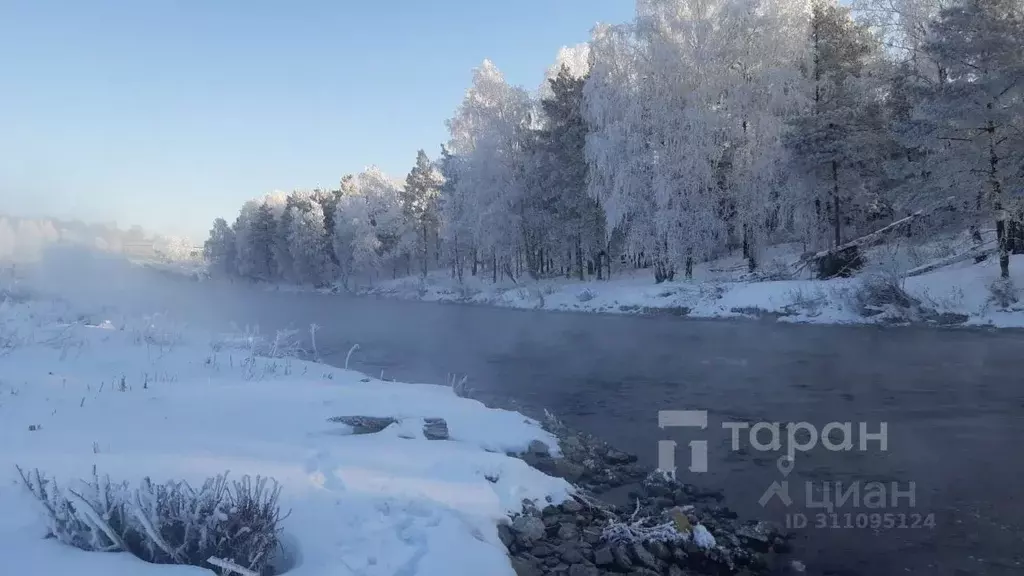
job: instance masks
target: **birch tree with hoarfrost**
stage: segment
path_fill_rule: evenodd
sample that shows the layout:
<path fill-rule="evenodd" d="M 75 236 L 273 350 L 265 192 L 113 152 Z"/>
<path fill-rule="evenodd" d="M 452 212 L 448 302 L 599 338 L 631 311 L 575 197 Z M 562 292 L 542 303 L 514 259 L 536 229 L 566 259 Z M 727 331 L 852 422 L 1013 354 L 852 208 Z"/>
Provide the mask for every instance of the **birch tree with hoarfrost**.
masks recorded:
<path fill-rule="evenodd" d="M 731 1 L 726 8 L 730 25 L 723 28 L 723 62 L 725 66 L 720 78 L 724 83 L 719 111 L 724 117 L 726 151 L 721 170 L 725 195 L 725 216 L 730 247 L 738 240 L 751 273 L 758 267 L 760 249 L 790 231 L 785 229 L 796 202 L 792 191 L 784 140 L 788 121 L 798 113 L 802 102 L 799 89 L 804 82 L 793 62 L 799 62 L 806 54 L 805 34 L 809 8 L 806 3 L 771 0 Z"/>
<path fill-rule="evenodd" d="M 617 232 L 623 239 L 623 248 L 640 260 L 654 253 L 656 235 L 654 226 L 655 208 L 652 183 L 653 159 L 649 102 L 644 97 L 642 54 L 633 23 L 614 26 L 598 24 L 591 35 L 590 72 L 583 89 L 583 115 L 588 128 L 584 150 L 587 167 L 587 193 L 603 207 L 608 239 Z"/>
<path fill-rule="evenodd" d="M 447 224 L 468 233 L 465 240 L 471 247 L 474 266 L 482 259 L 489 261 L 494 280 L 498 277 L 499 269 L 510 273 L 520 247 L 522 197 L 524 192 L 524 143 L 531 124 L 532 103 L 527 92 L 520 88 L 508 85 L 500 71 L 488 59 L 474 71 L 472 84 L 456 114 L 447 122 L 451 138 L 446 149 L 461 158 L 451 167 L 456 170 L 453 187 L 449 199 L 449 207 L 459 206 L 457 214 L 449 211 Z"/>
<path fill-rule="evenodd" d="M 695 259 L 708 259 L 729 245 L 734 235 L 741 235 L 753 265 L 753 247 L 778 220 L 783 201 L 781 128 L 793 108 L 793 64 L 801 50 L 792 33 L 800 29 L 803 11 L 783 2 L 743 0 L 638 0 L 635 21 L 627 26 L 596 28 L 592 43 L 592 70 L 585 92 L 587 118 L 591 128 L 587 143 L 591 194 L 600 199 L 606 212 L 609 229 L 625 226 L 628 245 L 654 261 L 656 282 L 672 278 L 681 264 L 690 277 Z"/>
<path fill-rule="evenodd" d="M 369 167 L 357 176 L 351 188 L 339 195 L 335 216 L 335 231 L 333 239 L 334 254 L 339 264 L 339 274 L 344 286 L 350 289 L 359 278 L 379 276 L 390 262 L 393 273 L 399 258 L 407 257 L 406 247 L 402 242 L 408 229 L 402 208 L 400 186 L 377 167 Z"/>
<path fill-rule="evenodd" d="M 291 228 L 289 236 L 289 246 L 296 277 L 299 282 L 311 284 L 315 286 L 324 286 L 334 279 L 335 273 L 330 251 L 331 250 L 330 239 L 327 234 L 326 222 L 321 204 L 313 200 L 305 211 L 298 206 L 291 207 Z"/>

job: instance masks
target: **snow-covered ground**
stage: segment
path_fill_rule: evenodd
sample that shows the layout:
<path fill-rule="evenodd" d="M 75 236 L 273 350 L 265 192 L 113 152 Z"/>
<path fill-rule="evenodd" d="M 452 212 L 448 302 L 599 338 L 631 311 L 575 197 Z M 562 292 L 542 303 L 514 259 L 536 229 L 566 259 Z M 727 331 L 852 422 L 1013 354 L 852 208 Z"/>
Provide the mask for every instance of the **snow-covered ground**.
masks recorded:
<path fill-rule="evenodd" d="M 119 482 L 185 480 L 194 486 L 227 470 L 235 480 L 245 475 L 271 477 L 281 484 L 281 509 L 292 513 L 282 522 L 290 575 L 432 576 L 453 574 L 512 575 L 513 571 L 495 525 L 510 512 L 520 512 L 523 499 L 562 502 L 574 489 L 562 480 L 549 477 L 505 453 L 524 451 L 532 440 L 542 440 L 554 449 L 558 443 L 535 422 L 517 413 L 488 408 L 441 386 L 384 382 L 354 372 L 286 357 L 260 357 L 273 349 L 248 337 L 201 335 L 159 316 L 129 320 L 99 316 L 0 282 L 0 521 L 0 573 L 13 576 L 127 576 L 209 574 L 205 569 L 151 565 L 123 553 L 84 552 L 43 537 L 47 533 L 41 509 L 23 485 L 14 467 L 41 470 L 66 486 L 81 478 L 91 478 L 93 468 Z M 332 417 L 353 415 L 393 417 L 401 421 L 379 433 L 353 435 L 350 426 L 327 421 Z M 427 440 L 423 433 L 424 418 L 445 418 L 451 440 Z"/>
<path fill-rule="evenodd" d="M 554 279 L 519 284 L 506 280 L 493 283 L 489 277 L 466 277 L 461 285 L 445 271 L 434 272 L 425 278 L 417 276 L 385 281 L 360 291 L 364 294 L 429 301 L 463 302 L 519 308 L 614 313 L 664 313 L 706 318 L 777 316 L 780 321 L 818 323 L 867 323 L 917 321 L 1004 327 L 1024 327 L 1024 303 L 1003 306 L 992 298 L 991 286 L 999 277 L 998 260 L 993 256 L 979 265 L 970 260 L 909 278 L 906 273 L 914 268 L 964 250 L 967 240 L 960 235 L 918 245 L 885 245 L 866 252 L 867 266 L 854 278 L 823 281 L 810 279 L 774 280 L 747 277 L 745 263 L 738 255 L 695 266 L 694 279 L 655 284 L 650 270 L 626 271 L 607 281 Z M 762 268 L 766 276 L 791 267 L 799 258 L 800 250 L 793 246 L 776 246 L 765 255 Z M 894 285 L 900 286 L 906 294 L 918 302 L 908 310 L 872 296 L 864 285 Z M 1019 298 L 1024 301 L 1024 256 L 1014 256 L 1011 261 L 1011 279 Z"/>

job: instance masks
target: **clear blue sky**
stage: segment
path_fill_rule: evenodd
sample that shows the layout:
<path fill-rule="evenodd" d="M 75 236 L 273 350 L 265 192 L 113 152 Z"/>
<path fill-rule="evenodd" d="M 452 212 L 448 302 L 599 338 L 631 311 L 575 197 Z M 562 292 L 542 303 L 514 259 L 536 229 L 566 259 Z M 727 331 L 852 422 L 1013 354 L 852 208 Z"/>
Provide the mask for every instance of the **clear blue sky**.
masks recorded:
<path fill-rule="evenodd" d="M 560 47 L 585 41 L 595 22 L 623 22 L 633 14 L 632 0 L 0 0 L 0 212 L 118 222 L 123 228 L 136 223 L 154 231 L 203 237 L 214 217 L 234 218 L 242 201 L 273 190 L 333 186 L 342 175 L 375 163 L 393 175 L 404 176 L 422 147 L 434 158 L 446 136 L 444 122 L 460 103 L 474 67 L 487 57 L 495 62 L 510 82 L 535 90 Z"/>

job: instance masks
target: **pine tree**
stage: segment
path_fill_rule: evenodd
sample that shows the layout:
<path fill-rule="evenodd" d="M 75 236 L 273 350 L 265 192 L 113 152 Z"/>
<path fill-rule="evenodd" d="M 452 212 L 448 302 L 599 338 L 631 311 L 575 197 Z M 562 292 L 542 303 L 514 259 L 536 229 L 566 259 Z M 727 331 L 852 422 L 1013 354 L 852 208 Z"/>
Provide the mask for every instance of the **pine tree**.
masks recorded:
<path fill-rule="evenodd" d="M 536 188 L 541 191 L 532 205 L 532 219 L 537 230 L 534 235 L 542 237 L 541 229 L 553 236 L 541 244 L 555 249 L 560 254 L 572 253 L 576 262 L 567 262 L 567 268 L 574 268 L 578 279 L 584 280 L 584 259 L 596 260 L 599 272 L 603 266 L 601 256 L 604 252 L 604 216 L 599 203 L 587 194 L 587 165 L 585 153 L 587 128 L 583 113 L 583 98 L 586 76 L 577 76 L 564 64 L 558 74 L 549 81 L 549 97 L 541 100 L 541 106 L 545 114 L 546 124 L 538 133 L 539 172 L 542 177 Z M 543 252 L 531 259 L 528 251 L 528 262 L 531 274 L 537 276 L 544 257 Z"/>
<path fill-rule="evenodd" d="M 209 237 L 204 244 L 204 257 L 208 264 L 212 275 L 232 276 L 237 274 L 236 261 L 236 242 L 234 232 L 223 218 L 217 218 L 214 222 Z"/>
<path fill-rule="evenodd" d="M 1020 217 L 1019 197 L 1010 196 L 1024 187 L 1024 37 L 1024 18 L 1020 2 L 1013 0 L 967 0 L 961 5 L 945 10 L 932 26 L 933 38 L 923 48 L 943 72 L 938 82 L 924 84 L 919 91 L 921 100 L 916 116 L 921 142 L 931 147 L 933 168 L 939 175 L 937 182 L 948 192 L 967 195 L 968 204 L 995 215 L 1001 277 L 1009 277 L 1009 255 Z"/>
<path fill-rule="evenodd" d="M 272 208 L 264 202 L 250 201 L 244 205 L 233 227 L 236 239 L 236 258 L 239 275 L 252 280 L 265 281 L 273 280 L 276 276 L 273 252 L 273 246 L 276 224 Z"/>
<path fill-rule="evenodd" d="M 458 185 L 458 175 L 462 170 L 460 166 L 461 159 L 453 154 L 448 146 L 443 145 L 439 168 L 443 181 L 439 195 L 440 233 L 442 242 L 446 249 L 451 268 L 451 277 L 463 282 L 466 259 L 471 252 L 471 248 L 467 241 L 470 236 L 466 222 L 464 188 Z M 473 275 L 476 274 L 474 261 Z"/>
<path fill-rule="evenodd" d="M 830 228 L 831 246 L 840 246 L 846 237 L 844 225 L 852 221 L 852 212 L 862 200 L 862 186 L 872 166 L 877 167 L 883 159 L 878 153 L 885 131 L 881 104 L 875 100 L 866 74 L 871 60 L 879 54 L 877 46 L 867 29 L 852 20 L 848 10 L 829 0 L 819 0 L 813 5 L 811 23 L 811 60 L 808 72 L 810 104 L 803 114 L 792 120 L 787 142 L 795 167 L 807 176 L 808 202 L 813 206 L 812 219 L 822 232 Z"/>
<path fill-rule="evenodd" d="M 410 225 L 415 231 L 415 250 L 420 259 L 422 276 L 426 276 L 429 265 L 429 252 L 432 238 L 438 234 L 440 189 L 445 180 L 433 165 L 423 150 L 419 150 L 415 165 L 406 178 L 406 184 L 400 195 L 404 214 Z"/>

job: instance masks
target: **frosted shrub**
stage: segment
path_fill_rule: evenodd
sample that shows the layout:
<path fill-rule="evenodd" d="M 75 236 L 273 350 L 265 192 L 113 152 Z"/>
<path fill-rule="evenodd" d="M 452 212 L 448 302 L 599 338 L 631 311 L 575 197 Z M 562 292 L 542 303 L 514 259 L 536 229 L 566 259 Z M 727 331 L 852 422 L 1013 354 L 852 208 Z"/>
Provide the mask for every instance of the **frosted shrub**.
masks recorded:
<path fill-rule="evenodd" d="M 636 504 L 636 508 L 629 519 L 611 519 L 603 529 L 601 536 L 603 540 L 612 544 L 619 544 L 626 545 L 650 542 L 676 543 L 688 541 L 690 534 L 690 527 L 680 525 L 676 520 L 645 516 L 642 517 L 639 499 Z"/>
<path fill-rule="evenodd" d="M 129 328 L 136 343 L 163 349 L 170 349 L 182 342 L 184 326 L 173 322 L 164 314 L 153 314 L 145 317 L 139 322 Z"/>
<path fill-rule="evenodd" d="M 577 300 L 582 303 L 584 303 L 594 299 L 596 295 L 593 291 L 588 288 L 584 288 L 582 291 L 577 294 Z"/>
<path fill-rule="evenodd" d="M 235 350 L 248 353 L 252 357 L 277 358 L 302 357 L 308 353 L 302 346 L 300 332 L 295 329 L 277 330 L 272 339 L 262 335 L 259 328 L 246 326 L 243 330 L 237 330 L 233 333 L 222 335 L 211 343 L 211 349 L 216 352 L 224 350 Z M 311 331 L 318 329 L 311 326 Z"/>
<path fill-rule="evenodd" d="M 819 287 L 799 287 L 790 290 L 788 294 L 789 300 L 789 304 L 785 306 L 787 311 L 814 316 L 820 315 L 822 309 L 828 302 L 829 298 L 827 293 Z"/>
<path fill-rule="evenodd" d="M 724 296 L 726 289 L 721 283 L 713 282 L 699 284 L 699 292 L 701 299 L 715 301 L 720 299 Z"/>
<path fill-rule="evenodd" d="M 989 302 L 1000 310 L 1004 310 L 1008 309 L 1019 301 L 1016 289 L 1011 279 L 1005 278 L 999 278 L 992 283 L 989 287 L 990 296 L 989 297 Z"/>
<path fill-rule="evenodd" d="M 259 477 L 230 482 L 226 473 L 209 479 L 197 490 L 181 480 L 155 485 L 147 478 L 134 490 L 126 483 L 112 484 L 106 476 L 100 477 L 94 470 L 92 481 L 79 481 L 77 487 L 59 487 L 54 479 L 46 477 L 37 470 L 27 473 L 19 468 L 23 483 L 41 504 L 48 524 L 49 535 L 61 542 L 86 551 L 126 551 L 145 561 L 157 564 L 180 564 L 210 568 L 209 558 L 224 560 L 265 576 L 274 574 L 271 563 L 280 545 L 279 487 L 274 481 Z"/>
<path fill-rule="evenodd" d="M 902 281 L 896 276 L 888 274 L 878 274 L 865 277 L 855 291 L 851 295 L 858 312 L 865 317 L 876 317 L 897 322 L 912 321 L 920 319 L 922 311 L 922 303 L 917 299 L 909 295 L 904 289 Z"/>

